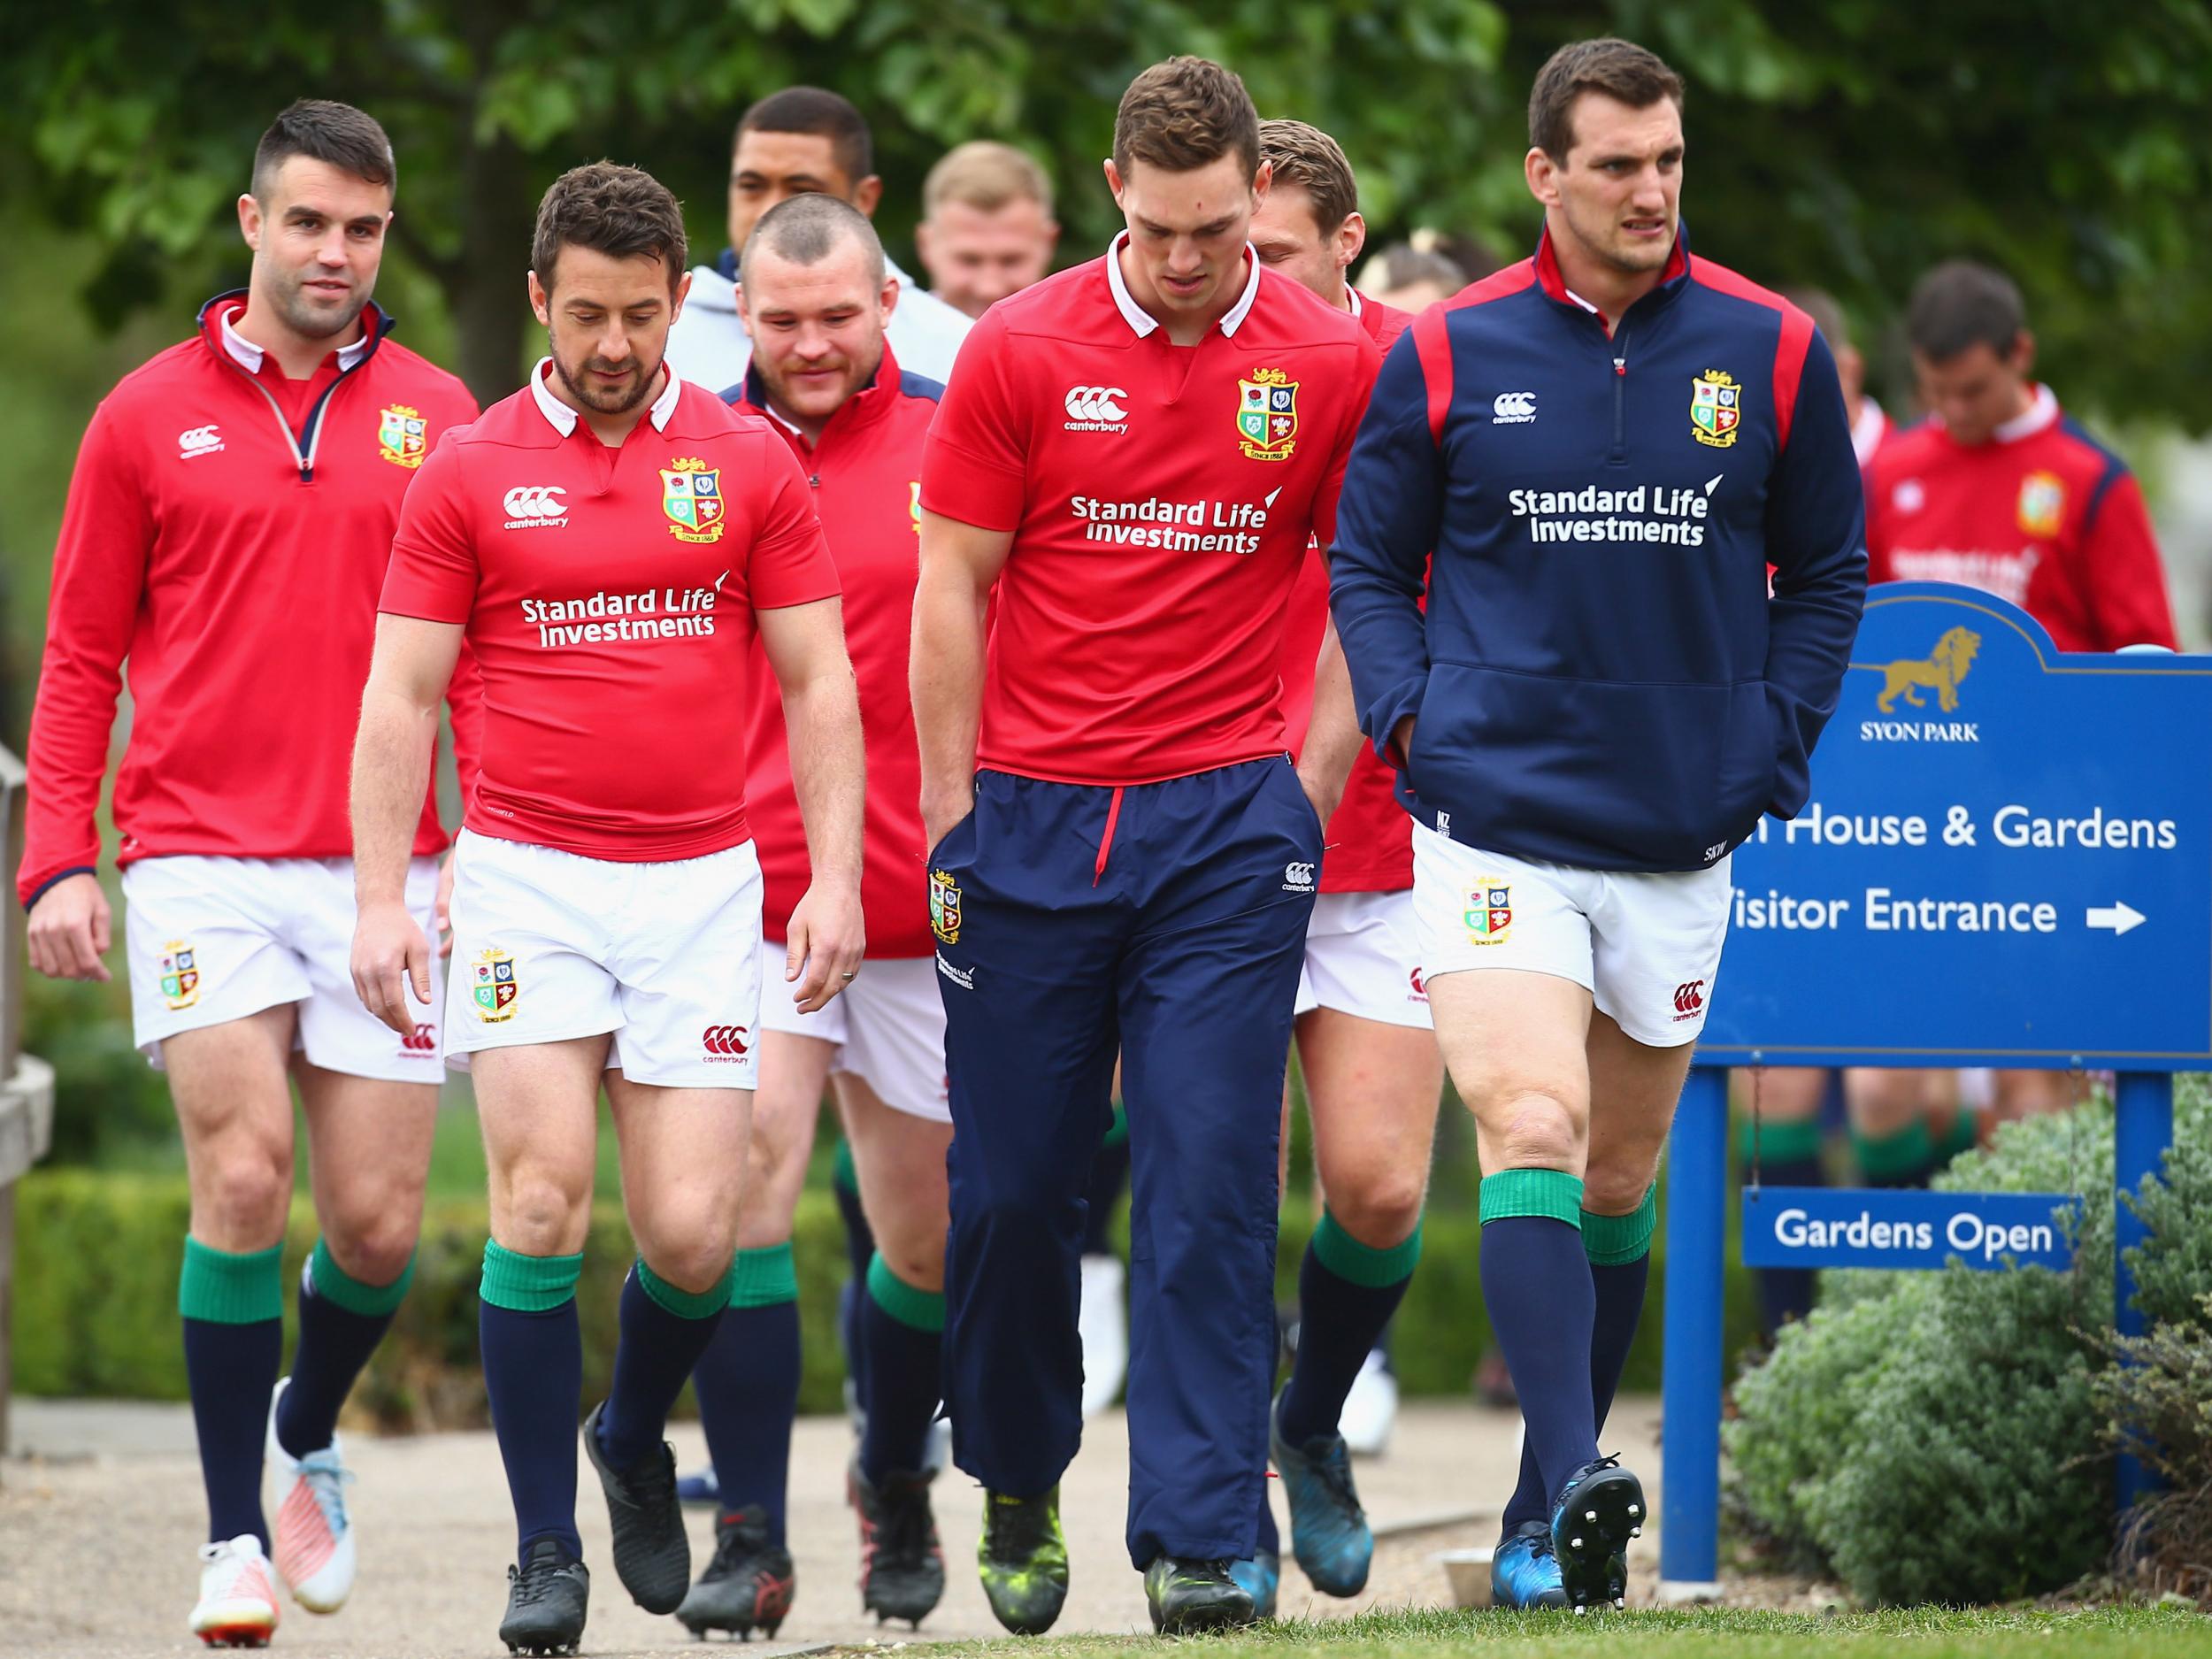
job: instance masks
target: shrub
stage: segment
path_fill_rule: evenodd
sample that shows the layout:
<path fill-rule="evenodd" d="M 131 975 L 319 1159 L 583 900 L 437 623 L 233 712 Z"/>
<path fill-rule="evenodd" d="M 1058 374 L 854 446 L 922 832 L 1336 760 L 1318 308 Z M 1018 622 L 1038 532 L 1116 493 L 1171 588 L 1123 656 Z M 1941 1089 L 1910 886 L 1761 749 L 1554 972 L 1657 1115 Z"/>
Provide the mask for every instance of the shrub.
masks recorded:
<path fill-rule="evenodd" d="M 2006 1126 L 1990 1147 L 1961 1158 L 1936 1183 L 1946 1190 L 2081 1191 L 2085 1202 L 2074 1268 L 1978 1274 L 1956 1264 L 1939 1273 L 1827 1273 L 1820 1308 L 1736 1387 L 1737 1417 L 1724 1430 L 1732 1507 L 1759 1537 L 1800 1569 L 1832 1574 L 1868 1601 L 1993 1601 L 2055 1589 L 2097 1568 L 2112 1540 L 2111 1394 L 2105 1333 L 2112 1321 L 2112 1106 L 2101 1099 L 2062 1114 Z M 2157 1317 L 2204 1317 L 2198 1297 L 2212 1290 L 2212 1251 L 2199 1217 L 2212 1202 L 2212 1098 L 2194 1086 L 2181 1092 L 2167 1186 L 2148 1186 L 2138 1202 L 2152 1236 L 2131 1257 L 2144 1307 Z"/>
<path fill-rule="evenodd" d="M 2114 1363 L 2095 1380 L 2094 1397 L 2111 1419 L 2113 1446 L 2136 1454 L 2162 1485 L 2130 1512 L 2116 1556 L 2119 1579 L 2152 1594 L 2179 1594 L 2212 1607 L 2212 1293 L 2199 1296 L 2192 1318 L 2160 1324 L 2140 1339 L 2116 1339 L 2109 1346 Z"/>

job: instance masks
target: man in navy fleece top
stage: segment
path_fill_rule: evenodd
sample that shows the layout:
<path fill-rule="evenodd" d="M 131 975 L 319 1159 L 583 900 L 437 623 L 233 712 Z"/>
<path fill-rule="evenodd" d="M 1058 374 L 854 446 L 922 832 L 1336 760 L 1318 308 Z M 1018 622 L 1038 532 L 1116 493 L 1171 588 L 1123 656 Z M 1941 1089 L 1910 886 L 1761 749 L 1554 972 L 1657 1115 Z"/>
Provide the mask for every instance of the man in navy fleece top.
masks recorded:
<path fill-rule="evenodd" d="M 1525 175 L 1546 215 L 1537 253 L 1425 312 L 1387 356 L 1348 467 L 1333 555 L 1332 600 L 1365 733 L 1400 770 L 1399 797 L 1415 818 L 1416 910 L 1437 1033 L 1453 1079 L 1478 1120 L 1485 1297 L 1527 1419 L 1526 1453 L 1493 1573 L 1500 1605 L 1590 1607 L 1622 1596 L 1626 1541 L 1646 1517 L 1636 1477 L 1599 1455 L 1599 1432 L 1642 1307 L 1657 1158 L 1716 986 L 1730 899 L 1730 854 L 1768 811 L 1787 818 L 1806 801 L 1809 754 L 1834 707 L 1863 604 L 1865 562 L 1860 480 L 1832 354 L 1803 311 L 1691 252 L 1678 214 L 1684 154 L 1681 81 L 1655 56 L 1623 40 L 1569 44 L 1538 75 Z"/>

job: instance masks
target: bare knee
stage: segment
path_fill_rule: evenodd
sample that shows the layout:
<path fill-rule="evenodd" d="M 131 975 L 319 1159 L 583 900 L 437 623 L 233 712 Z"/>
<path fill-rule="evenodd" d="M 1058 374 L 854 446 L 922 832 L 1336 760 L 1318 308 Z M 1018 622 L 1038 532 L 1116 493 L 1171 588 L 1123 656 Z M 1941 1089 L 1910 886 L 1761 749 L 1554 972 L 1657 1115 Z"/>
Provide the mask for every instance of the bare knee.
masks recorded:
<path fill-rule="evenodd" d="M 684 1291 L 696 1294 L 710 1290 L 728 1271 L 738 1245 L 734 1205 L 703 1194 L 656 1203 L 649 1214 L 634 1210 L 630 1220 L 641 1255 L 661 1279 Z"/>
<path fill-rule="evenodd" d="M 903 1283 L 921 1290 L 937 1292 L 942 1289 L 946 1240 L 945 1221 L 941 1215 L 933 1226 L 906 1217 L 890 1217 L 887 1225 L 876 1230 L 877 1248 L 891 1271 Z"/>
<path fill-rule="evenodd" d="M 419 1225 L 419 1209 L 396 1202 L 380 1210 L 322 1217 L 323 1240 L 342 1269 L 353 1279 L 370 1286 L 391 1285 L 404 1271 L 415 1248 Z"/>
<path fill-rule="evenodd" d="M 265 1248 L 282 1237 L 288 1214 L 292 1181 L 291 1160 L 286 1148 L 242 1138 L 206 1150 L 196 1159 L 194 1190 L 194 1230 L 220 1248 L 242 1250 Z"/>
<path fill-rule="evenodd" d="M 728 1275 L 734 1255 L 734 1240 L 726 1230 L 718 1237 L 691 1237 L 671 1240 L 657 1240 L 639 1252 L 659 1279 L 688 1294 L 698 1294 L 710 1291 Z"/>
<path fill-rule="evenodd" d="M 1573 1170 L 1579 1164 L 1586 1134 L 1586 1121 L 1564 1100 L 1550 1091 L 1526 1089 L 1515 1092 L 1479 1110 L 1477 1115 L 1497 1153 L 1497 1167 Z"/>
<path fill-rule="evenodd" d="M 1655 1159 L 1611 1157 L 1602 1160 L 1594 1157 L 1585 1175 L 1584 1209 L 1593 1214 L 1615 1217 L 1632 1214 L 1639 1208 L 1655 1179 Z"/>
<path fill-rule="evenodd" d="M 1338 1224 L 1358 1242 L 1375 1249 L 1387 1249 L 1409 1237 L 1419 1222 L 1425 1194 L 1425 1171 L 1403 1168 L 1386 1168 L 1358 1171 L 1349 1179 L 1331 1179 L 1325 1186 L 1327 1207 Z"/>
<path fill-rule="evenodd" d="M 495 1179 L 495 1192 L 504 1200 L 496 1206 L 495 1233 L 504 1248 L 526 1256 L 572 1255 L 580 1248 L 588 1229 L 591 1172 L 560 1169 L 552 1165 L 531 1164 L 508 1172 L 503 1182 Z"/>

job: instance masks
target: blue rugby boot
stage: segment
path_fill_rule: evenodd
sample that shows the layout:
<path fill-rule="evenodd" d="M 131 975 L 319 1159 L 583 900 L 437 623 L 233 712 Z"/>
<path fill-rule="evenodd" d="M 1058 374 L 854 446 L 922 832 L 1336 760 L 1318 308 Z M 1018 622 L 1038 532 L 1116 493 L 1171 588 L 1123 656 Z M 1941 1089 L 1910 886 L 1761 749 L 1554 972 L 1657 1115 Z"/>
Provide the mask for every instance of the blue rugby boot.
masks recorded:
<path fill-rule="evenodd" d="M 1260 1550 L 1252 1557 L 1231 1563 L 1228 1569 L 1231 1579 L 1251 1598 L 1256 1619 L 1272 1619 L 1277 1612 L 1280 1578 L 1280 1558 L 1278 1551 Z"/>
<path fill-rule="evenodd" d="M 1360 1593 L 1367 1582 L 1374 1551 L 1372 1534 L 1355 1489 L 1348 1447 L 1340 1434 L 1317 1438 L 1301 1448 L 1291 1447 L 1279 1432 L 1280 1393 L 1270 1414 L 1271 1457 L 1282 1479 L 1289 1505 L 1293 1555 L 1316 1589 L 1336 1597 L 1351 1597 Z"/>
<path fill-rule="evenodd" d="M 1579 1614 L 1594 1606 L 1623 1606 L 1625 1591 L 1624 1553 L 1628 1540 L 1639 1535 L 1647 1512 L 1640 1480 L 1613 1456 L 1585 1463 L 1571 1474 L 1552 1506 L 1550 1533 L 1566 1601 Z"/>
<path fill-rule="evenodd" d="M 1493 1607 L 1516 1610 L 1564 1608 L 1570 1603 L 1563 1589 L 1558 1561 L 1553 1552 L 1549 1525 L 1540 1519 L 1525 1522 L 1502 1540 L 1494 1555 L 1492 1571 Z"/>

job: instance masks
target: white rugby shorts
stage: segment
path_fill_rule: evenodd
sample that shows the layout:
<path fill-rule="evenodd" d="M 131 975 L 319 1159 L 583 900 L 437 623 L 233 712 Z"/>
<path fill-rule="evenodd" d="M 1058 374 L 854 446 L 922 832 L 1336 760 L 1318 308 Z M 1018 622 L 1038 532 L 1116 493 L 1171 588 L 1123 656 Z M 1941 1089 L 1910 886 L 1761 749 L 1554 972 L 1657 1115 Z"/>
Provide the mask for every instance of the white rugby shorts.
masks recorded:
<path fill-rule="evenodd" d="M 1677 1047 L 1696 1041 L 1707 1019 L 1729 921 L 1732 856 L 1704 870 L 1683 872 L 1636 872 L 1583 869 L 1485 852 L 1459 843 L 1416 821 L 1413 829 L 1416 910 L 1422 964 L 1428 979 L 1455 972 L 1494 967 L 1546 973 L 1572 980 L 1592 993 L 1595 1005 L 1635 1041 L 1651 1047 Z"/>
<path fill-rule="evenodd" d="M 1297 1015 L 1325 1008 L 1376 1022 L 1426 1030 L 1432 1029 L 1410 889 L 1385 892 L 1324 893 L 1317 898 L 1310 923 L 1295 1007 Z"/>
<path fill-rule="evenodd" d="M 792 999 L 795 983 L 785 980 L 787 941 L 767 940 L 760 949 L 761 1028 L 832 1043 L 831 1072 L 858 1077 L 887 1106 L 908 1115 L 940 1123 L 950 1123 L 945 1049 L 946 1018 L 933 957 L 866 960 L 856 978 L 828 1006 L 812 1014 L 799 1013 Z"/>
<path fill-rule="evenodd" d="M 352 859 L 266 859 L 183 855 L 142 858 L 122 872 L 134 1042 L 159 1069 L 162 1041 L 179 1033 L 230 1022 L 287 1002 L 297 1005 L 295 1046 L 314 1066 L 346 1075 L 435 1086 L 442 1080 L 434 913 L 438 861 L 426 856 L 411 860 L 407 880 L 406 902 L 430 942 L 434 1001 L 427 1005 L 411 1003 L 418 1023 L 404 1039 L 367 1010 L 354 987 L 349 964 L 357 915 Z"/>
<path fill-rule="evenodd" d="M 671 1087 L 751 1089 L 756 1086 L 762 879 L 751 841 L 691 860 L 642 863 L 598 860 L 547 847 L 493 838 L 464 830 L 457 843 L 451 921 L 455 942 L 448 989 L 448 1063 L 465 1070 L 468 1053 L 613 1033 L 607 1064 L 635 1082 Z"/>

